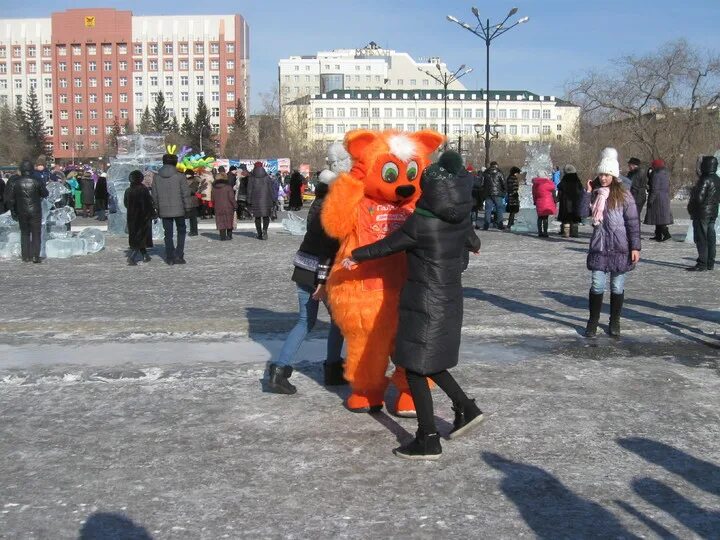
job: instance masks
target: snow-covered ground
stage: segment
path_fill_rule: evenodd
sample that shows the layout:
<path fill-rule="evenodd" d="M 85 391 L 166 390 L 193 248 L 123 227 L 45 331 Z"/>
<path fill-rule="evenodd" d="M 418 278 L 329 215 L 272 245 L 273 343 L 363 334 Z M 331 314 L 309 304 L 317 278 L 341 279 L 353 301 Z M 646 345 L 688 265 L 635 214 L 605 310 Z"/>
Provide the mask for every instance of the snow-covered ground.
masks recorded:
<path fill-rule="evenodd" d="M 686 227 L 673 227 L 677 241 L 659 244 L 644 240 L 641 265 L 628 278 L 623 340 L 616 342 L 603 335 L 591 343 L 578 335 L 585 322 L 589 275 L 584 265 L 588 228 L 581 239 L 542 239 L 493 231 L 482 233 L 483 247 L 465 275 L 465 318 L 461 365 L 453 372 L 487 414 L 486 424 L 467 438 L 443 442 L 444 454 L 440 463 L 406 463 L 389 452 L 415 430 L 414 419 L 348 413 L 341 405 L 346 390 L 321 386 L 326 315 L 300 353 L 298 370 L 292 378 L 300 392 L 290 397 L 262 393 L 263 364 L 280 350 L 283 334 L 292 326 L 297 301 L 289 277 L 292 255 L 301 239 L 273 231 L 265 243 L 242 231 L 230 242 L 219 243 L 211 230 L 188 240 L 187 266 L 166 267 L 157 248 L 151 263 L 134 267 L 124 266 L 124 239 L 113 238 L 99 255 L 29 265 L 13 261 L 0 262 L 0 538 L 112 538 L 115 533 L 132 538 L 337 538 L 406 537 L 559 538 L 716 537 L 720 528 L 720 446 L 719 380 L 720 272 L 689 274 L 682 269 L 695 261 L 693 246 L 681 242 Z M 452 412 L 446 398 L 436 391 L 438 425 L 443 435 L 451 428 Z"/>

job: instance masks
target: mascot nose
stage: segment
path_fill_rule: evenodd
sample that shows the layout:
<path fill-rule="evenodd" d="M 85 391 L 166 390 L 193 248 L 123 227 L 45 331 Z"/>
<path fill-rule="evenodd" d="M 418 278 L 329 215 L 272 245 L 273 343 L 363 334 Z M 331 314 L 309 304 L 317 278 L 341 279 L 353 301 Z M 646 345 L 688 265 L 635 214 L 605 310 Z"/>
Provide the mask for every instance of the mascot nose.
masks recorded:
<path fill-rule="evenodd" d="M 412 196 L 415 192 L 416 188 L 411 185 L 404 185 L 396 188 L 395 193 L 399 196 L 405 198 Z"/>

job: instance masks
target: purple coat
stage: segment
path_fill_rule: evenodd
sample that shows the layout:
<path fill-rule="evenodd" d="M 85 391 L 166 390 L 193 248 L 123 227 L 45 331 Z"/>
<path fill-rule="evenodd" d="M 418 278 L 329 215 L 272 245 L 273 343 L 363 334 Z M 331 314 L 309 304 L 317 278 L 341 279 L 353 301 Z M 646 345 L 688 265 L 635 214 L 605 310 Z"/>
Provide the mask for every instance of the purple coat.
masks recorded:
<path fill-rule="evenodd" d="M 623 206 L 610 209 L 606 206 L 603 221 L 597 226 L 593 227 L 593 231 L 590 241 L 587 262 L 587 268 L 592 271 L 613 272 L 617 273 L 631 271 L 634 267 L 630 260 L 630 251 L 641 250 L 640 223 L 634 199 L 630 193 L 626 192 Z M 581 208 L 585 217 L 590 215 L 591 194 L 584 190 Z"/>

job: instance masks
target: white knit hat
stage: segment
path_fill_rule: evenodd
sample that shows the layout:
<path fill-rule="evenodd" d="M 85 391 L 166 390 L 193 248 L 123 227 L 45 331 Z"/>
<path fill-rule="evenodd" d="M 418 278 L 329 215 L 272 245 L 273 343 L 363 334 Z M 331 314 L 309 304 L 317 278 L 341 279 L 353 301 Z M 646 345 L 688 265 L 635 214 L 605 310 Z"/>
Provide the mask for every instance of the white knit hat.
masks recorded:
<path fill-rule="evenodd" d="M 617 150 L 611 147 L 608 147 L 602 150 L 600 161 L 597 168 L 597 174 L 607 174 L 617 178 L 620 176 L 620 171 Z"/>

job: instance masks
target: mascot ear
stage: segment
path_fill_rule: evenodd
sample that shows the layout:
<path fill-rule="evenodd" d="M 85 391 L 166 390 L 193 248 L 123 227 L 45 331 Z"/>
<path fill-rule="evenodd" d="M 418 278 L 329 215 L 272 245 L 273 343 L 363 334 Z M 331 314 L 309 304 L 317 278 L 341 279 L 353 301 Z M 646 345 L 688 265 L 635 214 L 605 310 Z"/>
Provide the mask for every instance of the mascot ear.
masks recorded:
<path fill-rule="evenodd" d="M 420 149 L 422 149 L 422 155 L 427 156 L 436 150 L 444 140 L 443 135 L 436 131 L 432 130 L 420 130 L 422 131 L 408 134 L 417 144 Z"/>
<path fill-rule="evenodd" d="M 367 130 L 355 130 L 348 133 L 345 138 L 345 146 L 349 154 L 355 159 L 361 158 L 368 146 L 374 142 L 379 136 L 379 134 L 375 132 Z"/>

